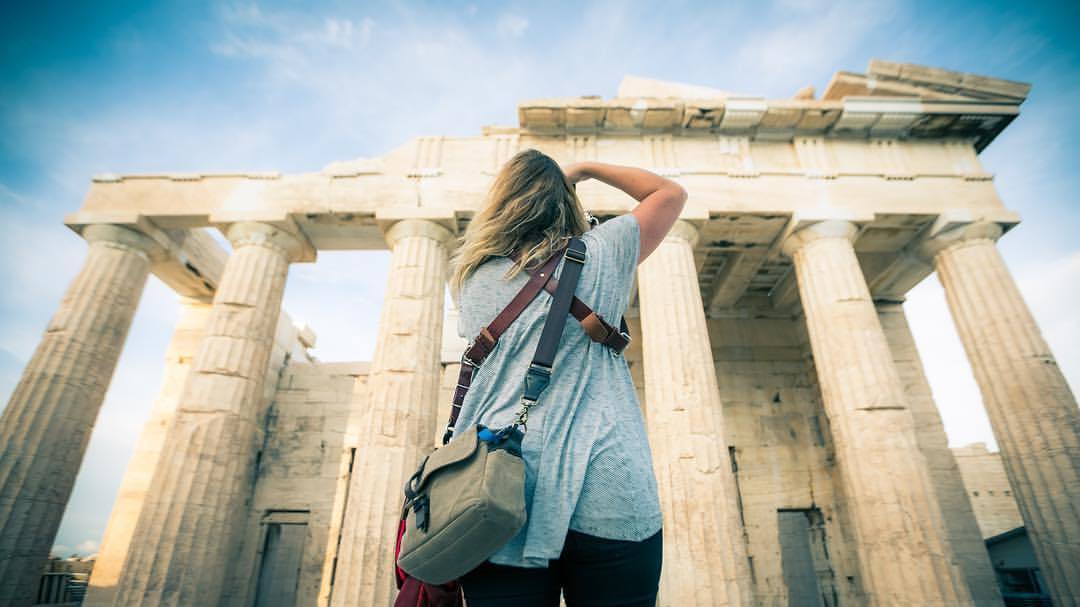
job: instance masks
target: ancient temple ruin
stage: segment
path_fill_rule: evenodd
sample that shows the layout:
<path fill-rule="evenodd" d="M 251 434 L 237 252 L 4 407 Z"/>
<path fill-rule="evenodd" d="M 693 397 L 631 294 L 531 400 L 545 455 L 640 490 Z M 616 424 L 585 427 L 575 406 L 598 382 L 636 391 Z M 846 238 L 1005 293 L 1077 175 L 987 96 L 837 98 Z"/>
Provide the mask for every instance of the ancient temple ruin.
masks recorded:
<path fill-rule="evenodd" d="M 1080 418 L 1076 402 L 994 244 L 1019 222 L 977 156 L 1017 115 L 1030 87 L 1019 82 L 874 60 L 866 73 L 838 72 L 818 99 L 808 90 L 791 99 L 749 98 L 700 87 L 627 77 L 615 98 L 557 98 L 520 103 L 518 125 L 489 127 L 473 137 L 420 137 L 378 158 L 333 163 L 319 173 L 107 175 L 94 177 L 84 203 L 65 223 L 88 241 L 86 262 L 64 297 L 0 421 L 0 605 L 28 605 L 149 273 L 176 290 L 183 311 L 168 352 L 164 385 L 126 472 L 90 583 L 87 605 L 390 605 L 396 592 L 391 565 L 403 481 L 442 435 L 464 342 L 443 314 L 449 255 L 500 165 L 519 149 L 539 148 L 563 163 L 585 159 L 641 166 L 676 179 L 691 193 L 684 213 L 662 245 L 639 268 L 628 318 L 634 341 L 625 353 L 646 418 L 666 522 L 660 605 L 1000 605 L 994 574 L 905 318 L 904 293 L 936 271 L 985 401 L 1012 488 L 1050 591 L 1061 607 L 1080 602 Z M 391 268 L 373 361 L 320 363 L 307 355 L 315 334 L 295 327 L 279 308 L 290 264 L 315 262 L 318 250 L 392 250 Z M 584 182 L 578 190 L 588 210 L 602 220 L 629 211 L 634 200 L 603 184 Z M 204 229 L 219 229 L 232 244 L 227 254 Z"/>

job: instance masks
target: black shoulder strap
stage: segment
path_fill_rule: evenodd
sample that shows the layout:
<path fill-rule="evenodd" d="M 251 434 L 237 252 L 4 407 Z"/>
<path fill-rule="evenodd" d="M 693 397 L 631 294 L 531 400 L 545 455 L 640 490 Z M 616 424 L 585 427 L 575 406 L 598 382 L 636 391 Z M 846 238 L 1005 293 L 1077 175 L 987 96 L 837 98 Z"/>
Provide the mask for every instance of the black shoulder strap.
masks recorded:
<path fill-rule="evenodd" d="M 571 303 L 585 259 L 586 246 L 580 238 L 572 238 L 565 252 L 565 260 L 556 290 L 532 361 L 526 373 L 521 401 L 522 408 L 514 425 L 526 426 L 529 407 L 533 406 L 547 387 L 550 380 L 555 355 L 565 326 Z"/>
<path fill-rule="evenodd" d="M 491 350 L 504 329 L 539 292 L 545 283 L 550 281 L 561 253 L 565 260 L 559 285 L 552 296 L 553 300 L 532 362 L 526 376 L 524 402 L 526 397 L 531 397 L 534 404 L 549 381 L 554 358 L 564 327 L 585 258 L 586 245 L 578 238 L 572 238 L 568 246 L 551 257 L 538 272 L 534 272 L 532 277 L 515 298 L 519 305 L 509 305 L 489 327 L 493 331 L 485 335 L 485 330 L 470 344 L 462 358 L 456 387 L 454 393 L 450 417 L 442 438 L 442 445 L 447 444 L 453 436 L 458 416 L 476 369 Z"/>

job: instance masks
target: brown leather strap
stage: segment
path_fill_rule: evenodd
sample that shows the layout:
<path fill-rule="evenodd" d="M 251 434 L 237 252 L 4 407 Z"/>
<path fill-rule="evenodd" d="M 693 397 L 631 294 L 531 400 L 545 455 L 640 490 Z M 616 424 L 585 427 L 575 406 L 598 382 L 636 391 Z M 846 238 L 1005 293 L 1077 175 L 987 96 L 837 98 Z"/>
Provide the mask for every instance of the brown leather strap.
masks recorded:
<path fill-rule="evenodd" d="M 453 395 L 450 417 L 442 441 L 444 445 L 449 442 L 467 392 L 478 367 L 495 346 L 500 336 L 542 289 L 554 296 L 559 281 L 551 277 L 563 255 L 564 246 L 557 250 L 539 269 L 525 271 L 530 274 L 530 279 L 510 302 L 488 326 L 483 328 L 463 354 L 459 371 L 459 377 Z M 570 312 L 581 324 L 583 329 L 592 340 L 607 346 L 620 353 L 626 348 L 630 341 L 629 331 L 624 317 L 620 319 L 620 329 L 616 329 L 575 296 L 571 299 Z"/>
<path fill-rule="evenodd" d="M 531 271 L 530 279 L 490 324 L 483 328 L 467 349 L 464 356 L 478 367 L 483 360 L 492 350 L 502 334 L 536 296 L 547 281 L 551 280 L 552 275 L 562 255 L 564 247 L 557 251 L 538 269 Z"/>
<path fill-rule="evenodd" d="M 454 391 L 450 416 L 442 441 L 444 445 L 448 443 L 476 369 L 494 348 L 500 336 L 538 294 L 546 282 L 550 280 L 553 273 L 563 255 L 565 246 L 559 249 L 538 269 L 530 272 L 530 279 L 519 291 L 511 301 L 488 326 L 484 327 L 468 347 L 462 356 L 457 384 Z"/>

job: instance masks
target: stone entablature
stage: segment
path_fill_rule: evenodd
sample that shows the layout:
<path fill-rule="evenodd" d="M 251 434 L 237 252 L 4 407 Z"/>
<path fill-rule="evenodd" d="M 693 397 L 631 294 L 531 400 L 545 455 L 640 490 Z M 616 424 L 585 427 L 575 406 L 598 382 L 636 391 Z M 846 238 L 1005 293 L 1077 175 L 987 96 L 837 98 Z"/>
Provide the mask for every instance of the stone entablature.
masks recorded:
<path fill-rule="evenodd" d="M 414 216 L 432 220 L 459 234 L 482 201 L 494 167 L 520 148 L 536 147 L 564 162 L 591 159 L 652 167 L 675 176 L 693 193 L 683 217 L 702 231 L 694 252 L 701 279 L 702 296 L 712 315 L 734 308 L 744 295 L 782 309 L 790 302 L 789 266 L 775 248 L 782 236 L 804 222 L 837 216 L 854 221 L 862 228 L 855 244 L 876 296 L 897 299 L 929 272 L 929 267 L 897 253 L 916 246 L 918 237 L 937 222 L 990 221 L 1010 229 L 1019 219 L 1004 207 L 969 143 L 958 141 L 918 142 L 895 140 L 845 141 L 805 138 L 791 143 L 751 142 L 743 138 L 540 136 L 519 134 L 512 137 L 422 138 L 366 164 L 368 172 L 349 173 L 340 165 L 331 168 L 337 172 L 282 176 L 271 179 L 205 175 L 200 177 L 134 176 L 93 183 L 82 210 L 67 219 L 74 229 L 101 222 L 128 225 L 185 239 L 171 246 L 178 253 L 154 272 L 185 295 L 205 297 L 221 262 L 204 271 L 199 255 L 214 244 L 191 228 L 226 225 L 241 220 L 267 221 L 305 235 L 313 250 L 386 249 L 383 231 L 395 220 Z M 632 200 L 601 185 L 585 182 L 579 189 L 589 211 L 604 218 L 629 210 Z"/>
<path fill-rule="evenodd" d="M 589 96 L 561 105 L 562 127 L 543 126 L 531 118 L 541 107 L 528 101 L 520 106 L 521 124 L 515 127 L 487 127 L 479 137 L 420 137 L 380 157 L 332 163 L 319 172 L 287 175 L 271 172 L 199 173 L 97 176 L 80 210 L 66 219 L 76 231 L 96 223 L 115 223 L 151 233 L 174 253 L 152 271 L 185 296 L 208 298 L 220 273 L 222 255 L 196 227 L 224 228 L 236 221 L 263 221 L 304 236 L 311 248 L 301 261 L 312 261 L 317 250 L 385 249 L 384 231 L 397 219 L 424 217 L 459 235 L 482 202 L 495 170 L 519 149 L 538 148 L 563 163 L 592 160 L 643 166 L 679 180 L 693 194 L 682 217 L 702 233 L 694 249 L 702 297 L 711 316 L 730 313 L 738 307 L 787 310 L 795 299 L 790 267 L 776 248 L 783 236 L 809 221 L 838 218 L 855 222 L 861 229 L 854 244 L 875 298 L 898 299 L 932 269 L 908 253 L 926 232 L 943 223 L 988 221 L 1009 229 L 1020 220 L 1003 205 L 976 154 L 1017 113 L 1026 85 L 933 70 L 925 73 L 875 61 L 867 76 L 838 75 L 821 101 L 794 99 L 775 103 L 785 117 L 819 110 L 831 119 L 828 132 L 796 128 L 781 138 L 784 125 L 768 104 L 716 97 L 718 127 L 661 127 L 657 116 L 689 111 L 686 100 L 662 97 L 682 90 L 679 85 L 654 82 L 645 88 L 656 96 L 603 101 Z M 578 188 L 588 210 L 602 219 L 627 211 L 634 201 L 603 184 L 585 182 Z M 613 127 L 584 132 L 572 125 L 589 106 L 626 115 Z M 909 88 L 908 97 L 896 98 L 899 83 Z M 841 89 L 861 96 L 835 99 Z M 912 82 L 932 82 L 934 87 L 917 88 Z M 868 97 L 884 89 L 893 97 Z M 954 94 L 939 91 L 951 82 Z M 874 83 L 891 81 L 893 90 Z"/>

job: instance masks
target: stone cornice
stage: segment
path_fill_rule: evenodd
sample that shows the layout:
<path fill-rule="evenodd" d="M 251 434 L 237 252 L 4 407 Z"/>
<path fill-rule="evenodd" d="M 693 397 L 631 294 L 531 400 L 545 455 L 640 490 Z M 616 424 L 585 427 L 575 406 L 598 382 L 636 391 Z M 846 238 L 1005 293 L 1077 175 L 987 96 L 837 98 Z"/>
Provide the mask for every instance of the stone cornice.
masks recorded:
<path fill-rule="evenodd" d="M 525 102 L 518 106 L 519 126 L 523 133 L 554 135 L 565 134 L 633 134 L 670 133 L 682 135 L 708 134 L 746 136 L 753 140 L 790 141 L 796 137 L 817 136 L 862 139 L 876 137 L 924 139 L 971 138 L 980 152 L 1019 114 L 1019 104 L 1010 100 L 928 99 L 913 97 L 850 96 L 840 100 L 767 100 L 763 98 L 691 99 L 619 98 L 604 100 L 593 97 L 543 99 Z"/>

